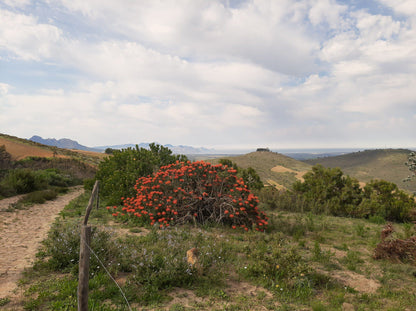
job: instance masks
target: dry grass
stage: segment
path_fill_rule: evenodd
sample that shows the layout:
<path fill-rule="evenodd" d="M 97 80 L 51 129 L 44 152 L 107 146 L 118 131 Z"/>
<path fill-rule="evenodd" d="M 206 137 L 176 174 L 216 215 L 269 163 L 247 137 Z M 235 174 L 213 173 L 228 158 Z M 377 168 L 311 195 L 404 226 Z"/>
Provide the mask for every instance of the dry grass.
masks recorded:
<path fill-rule="evenodd" d="M 0 144 L 5 146 L 7 152 L 11 154 L 13 159 L 20 160 L 26 158 L 30 156 L 43 157 L 53 157 L 54 154 L 52 150 L 45 149 L 40 146 L 35 146 L 14 141 L 1 137 L 0 138 Z M 69 156 L 58 155 L 58 157 L 67 158 Z"/>

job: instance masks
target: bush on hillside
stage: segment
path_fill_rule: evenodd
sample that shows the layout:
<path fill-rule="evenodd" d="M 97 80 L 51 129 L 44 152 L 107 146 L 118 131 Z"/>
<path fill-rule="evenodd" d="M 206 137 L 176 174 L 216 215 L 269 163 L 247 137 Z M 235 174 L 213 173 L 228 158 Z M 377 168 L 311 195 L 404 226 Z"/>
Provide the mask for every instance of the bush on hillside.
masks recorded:
<path fill-rule="evenodd" d="M 19 194 L 24 194 L 36 191 L 43 190 L 53 187 L 68 187 L 76 184 L 76 180 L 67 175 L 60 173 L 57 169 L 37 170 L 33 170 L 26 168 L 20 169 L 9 170 L 0 182 L 0 195 L 7 197 Z"/>
<path fill-rule="evenodd" d="M 358 208 L 360 216 L 365 217 L 374 216 L 380 216 L 387 220 L 392 221 L 406 222 L 412 220 L 412 213 L 416 208 L 416 204 L 414 199 L 401 190 L 399 190 L 396 184 L 382 180 L 373 180 L 364 187 L 363 200 Z"/>
<path fill-rule="evenodd" d="M 176 161 L 178 162 L 161 167 L 159 171 L 146 177 L 139 178 L 134 188 L 136 194 L 123 199 L 123 206 L 121 212 L 117 206 L 113 208 L 108 207 L 115 217 L 126 217 L 140 224 L 158 225 L 161 229 L 172 225 L 188 223 L 213 224 L 223 224 L 231 226 L 233 229 L 240 228 L 247 231 L 253 227 L 259 231 L 264 231 L 267 225 L 267 216 L 257 208 L 258 198 L 252 194 L 242 179 L 236 176 L 237 170 L 220 164 L 214 165 L 202 161 L 193 163 Z"/>
<path fill-rule="evenodd" d="M 8 196 L 27 193 L 38 190 L 46 189 L 47 185 L 47 181 L 44 177 L 32 170 L 28 169 L 18 169 L 14 170 L 10 170 L 3 179 L 0 184 L 4 196 Z"/>
<path fill-rule="evenodd" d="M 344 176 L 342 171 L 338 168 L 325 168 L 319 164 L 312 167 L 312 171 L 308 172 L 303 176 L 304 182 L 298 181 L 293 184 L 293 189 L 297 194 L 301 194 L 309 205 L 312 212 L 319 213 L 323 213 L 324 212 L 338 216 L 354 215 L 354 209 L 361 203 L 362 197 L 362 191 L 357 180 L 348 176 Z"/>
<path fill-rule="evenodd" d="M 96 168 L 83 162 L 79 160 L 66 158 L 55 158 L 33 157 L 27 157 L 27 158 L 17 161 L 13 163 L 13 168 L 17 169 L 22 168 L 26 168 L 34 170 L 46 170 L 51 169 L 56 170 L 60 174 L 65 175 L 71 178 L 73 184 L 82 184 L 82 180 L 89 178 L 93 178 L 96 173 Z"/>
<path fill-rule="evenodd" d="M 187 160 L 186 156 L 180 155 L 173 155 L 171 150 L 163 146 L 151 143 L 149 149 L 139 148 L 136 144 L 136 148 L 129 148 L 121 150 L 114 150 L 113 155 L 103 160 L 99 165 L 97 173 L 95 178 L 101 182 L 100 190 L 100 194 L 106 197 L 108 205 L 118 205 L 122 203 L 121 197 L 134 196 L 134 186 L 138 178 L 151 174 L 161 166 L 170 164 L 178 160 Z M 93 182 L 87 184 L 93 186 Z"/>
<path fill-rule="evenodd" d="M 11 168 L 12 162 L 12 158 L 10 153 L 8 153 L 4 145 L 3 145 L 1 146 L 0 147 L 0 171 L 3 170 L 5 170 Z"/>
<path fill-rule="evenodd" d="M 293 185 L 293 192 L 289 191 L 282 193 L 262 193 L 266 200 L 270 201 L 270 197 L 275 197 L 279 200 L 275 205 L 280 208 L 296 211 L 310 211 L 316 213 L 325 213 L 336 216 L 345 216 L 361 218 L 368 218 L 372 216 L 379 216 L 386 220 L 403 222 L 412 220 L 416 209 L 416 204 L 413 197 L 398 189 L 397 185 L 383 180 L 376 180 L 372 181 L 365 186 L 362 191 L 357 180 L 343 174 L 339 168 L 325 168 L 319 164 L 313 167 L 311 171 L 304 175 L 304 182 L 298 181 Z M 292 201 L 292 207 L 289 205 Z"/>

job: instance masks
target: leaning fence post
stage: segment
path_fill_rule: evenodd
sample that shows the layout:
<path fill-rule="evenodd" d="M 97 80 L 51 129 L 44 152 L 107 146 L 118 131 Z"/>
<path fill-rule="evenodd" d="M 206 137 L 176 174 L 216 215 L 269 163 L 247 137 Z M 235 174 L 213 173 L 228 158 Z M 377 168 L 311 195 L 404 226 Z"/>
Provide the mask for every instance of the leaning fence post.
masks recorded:
<path fill-rule="evenodd" d="M 86 214 L 83 222 L 81 228 L 80 244 L 79 265 L 79 270 L 78 291 L 77 295 L 78 303 L 78 311 L 88 311 L 88 293 L 89 271 L 89 266 L 91 238 L 91 226 L 87 226 L 89 215 L 93 206 L 94 201 L 97 197 L 97 203 L 98 201 L 99 181 L 97 180 L 94 185 L 90 199 L 86 210 Z"/>

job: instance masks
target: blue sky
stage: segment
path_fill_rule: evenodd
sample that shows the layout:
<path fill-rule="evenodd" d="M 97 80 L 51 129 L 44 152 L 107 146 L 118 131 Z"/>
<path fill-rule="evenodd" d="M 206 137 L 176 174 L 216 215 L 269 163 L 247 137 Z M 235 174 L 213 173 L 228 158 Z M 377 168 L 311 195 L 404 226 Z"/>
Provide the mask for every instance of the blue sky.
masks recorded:
<path fill-rule="evenodd" d="M 416 147 L 416 1 L 412 0 L 257 0 L 246 1 L 204 0 L 146 1 L 114 0 L 0 0 L 0 132 L 26 138 L 37 135 L 47 138 L 70 138 L 88 146 L 108 145 L 157 141 L 162 144 L 187 145 L 220 148 L 253 148 L 266 146 L 270 148 L 355 148 Z"/>

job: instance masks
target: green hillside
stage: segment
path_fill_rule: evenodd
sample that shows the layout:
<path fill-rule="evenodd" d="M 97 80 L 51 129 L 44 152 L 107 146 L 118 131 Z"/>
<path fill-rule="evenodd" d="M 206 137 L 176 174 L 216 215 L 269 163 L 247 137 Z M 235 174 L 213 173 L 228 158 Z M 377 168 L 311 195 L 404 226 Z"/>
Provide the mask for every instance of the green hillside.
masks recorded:
<path fill-rule="evenodd" d="M 226 157 L 242 168 L 246 168 L 250 167 L 254 168 L 266 185 L 273 185 L 279 188 L 283 187 L 288 188 L 305 173 L 311 169 L 311 165 L 304 163 L 278 153 L 270 152 L 258 152 L 258 151 L 243 155 L 230 157 Z M 218 162 L 218 158 L 211 162 Z"/>
<path fill-rule="evenodd" d="M 354 177 L 361 181 L 366 182 L 370 181 L 372 179 L 383 179 L 394 183 L 404 190 L 412 191 L 416 191 L 416 179 L 409 182 L 403 182 L 403 179 L 407 177 L 410 173 L 408 169 L 404 164 L 407 160 L 407 156 L 412 151 L 405 149 L 378 149 L 376 150 L 366 150 L 361 152 L 357 152 L 344 155 L 324 158 L 313 159 L 304 161 L 306 163 L 311 165 L 320 164 L 326 167 L 338 167 L 346 174 Z"/>

